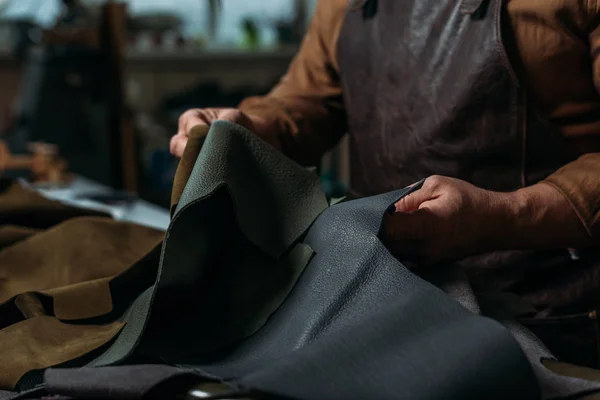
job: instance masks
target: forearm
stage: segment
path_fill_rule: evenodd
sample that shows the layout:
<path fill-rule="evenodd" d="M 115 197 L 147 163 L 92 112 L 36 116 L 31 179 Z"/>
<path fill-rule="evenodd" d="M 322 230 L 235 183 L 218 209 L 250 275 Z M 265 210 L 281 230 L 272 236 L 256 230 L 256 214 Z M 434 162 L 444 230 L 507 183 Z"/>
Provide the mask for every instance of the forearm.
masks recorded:
<path fill-rule="evenodd" d="M 275 118 L 270 118 L 259 115 L 248 114 L 248 116 L 251 120 L 254 128 L 254 133 L 255 133 L 272 146 L 279 151 L 283 151 L 283 146 L 281 138 L 285 133 L 285 127 L 283 127 L 281 121 Z"/>
<path fill-rule="evenodd" d="M 301 164 L 306 165 L 316 165 L 324 153 L 332 147 L 345 132 L 345 114 L 337 101 L 332 101 L 330 105 L 327 100 L 320 97 L 307 98 L 309 96 L 280 96 L 275 92 L 263 97 L 254 97 L 246 100 L 240 104 L 239 108 L 252 119 L 257 134 L 274 147 Z"/>
<path fill-rule="evenodd" d="M 259 135 L 288 156 L 303 165 L 316 165 L 324 153 L 332 147 L 346 131 L 346 119 L 342 94 L 343 89 L 340 80 L 336 57 L 336 52 L 339 33 L 346 14 L 347 0 L 317 0 L 315 12 L 299 51 L 292 61 L 286 73 L 275 87 L 265 96 L 249 98 L 242 102 L 238 108 L 254 120 Z"/>
<path fill-rule="evenodd" d="M 505 195 L 505 203 L 507 210 L 506 232 L 498 232 L 501 236 L 499 240 L 503 248 L 528 250 L 538 249 L 582 248 L 599 245 L 598 237 L 593 239 L 567 197 L 551 184 L 543 182 Z"/>

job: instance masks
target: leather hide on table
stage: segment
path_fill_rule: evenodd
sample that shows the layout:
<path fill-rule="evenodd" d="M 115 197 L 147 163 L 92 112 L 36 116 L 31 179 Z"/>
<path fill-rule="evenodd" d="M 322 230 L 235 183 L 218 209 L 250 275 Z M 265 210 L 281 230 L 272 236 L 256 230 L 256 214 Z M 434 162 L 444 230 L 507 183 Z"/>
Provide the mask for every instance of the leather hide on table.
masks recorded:
<path fill-rule="evenodd" d="M 45 392 L 76 398 L 148 398 L 157 387 L 188 387 L 194 382 L 211 379 L 228 382 L 233 391 L 255 391 L 282 397 L 302 399 L 526 398 L 559 399 L 600 392 L 600 382 L 558 375 L 545 366 L 552 356 L 533 335 L 512 321 L 496 321 L 481 315 L 476 298 L 460 272 L 451 265 L 443 266 L 421 278 L 392 256 L 379 239 L 382 220 L 389 207 L 419 185 L 378 196 L 329 205 L 316 175 L 287 159 L 243 128 L 226 122 L 216 122 L 209 131 L 194 130 L 178 171 L 174 189 L 173 219 L 159 250 L 156 246 L 157 234 L 147 231 L 137 232 L 136 250 L 109 272 L 109 288 L 78 291 L 69 311 L 79 323 L 67 323 L 41 300 L 35 318 L 51 318 L 71 334 L 83 326 L 114 340 L 97 340 L 86 357 L 80 357 L 65 366 L 85 368 L 53 368 L 44 373 Z M 0 364 L 0 378 L 18 360 L 4 358 Z M 110 307 L 95 304 L 99 291 L 110 296 Z M 71 342 L 53 337 L 54 347 L 68 348 Z M 76 305 L 87 302 L 97 305 L 78 314 Z M 103 262 L 102 254 L 92 253 L 96 269 Z M 83 285 L 90 285 L 89 272 L 81 276 Z M 36 361 L 45 360 L 43 352 L 35 354 Z M 119 244 L 111 242 L 116 255 Z M 109 224 L 104 219 L 94 224 Z M 586 371 L 595 379 L 595 371 Z"/>

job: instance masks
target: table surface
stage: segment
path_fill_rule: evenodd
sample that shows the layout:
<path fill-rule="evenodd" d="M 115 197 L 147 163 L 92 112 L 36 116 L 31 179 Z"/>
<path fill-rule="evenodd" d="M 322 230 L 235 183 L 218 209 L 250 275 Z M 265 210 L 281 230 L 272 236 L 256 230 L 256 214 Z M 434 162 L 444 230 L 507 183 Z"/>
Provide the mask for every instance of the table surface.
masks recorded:
<path fill-rule="evenodd" d="M 86 178 L 81 176 L 76 176 L 73 181 L 66 186 L 58 187 L 46 187 L 34 186 L 23 181 L 22 184 L 31 187 L 47 198 L 59 201 L 73 206 L 100 211 L 107 212 L 116 220 L 130 222 L 149 227 L 165 231 L 169 225 L 170 219 L 169 210 L 140 199 L 135 198 L 127 203 L 117 204 L 108 204 L 86 198 L 86 196 L 95 195 L 109 195 L 117 193 L 115 190 Z"/>

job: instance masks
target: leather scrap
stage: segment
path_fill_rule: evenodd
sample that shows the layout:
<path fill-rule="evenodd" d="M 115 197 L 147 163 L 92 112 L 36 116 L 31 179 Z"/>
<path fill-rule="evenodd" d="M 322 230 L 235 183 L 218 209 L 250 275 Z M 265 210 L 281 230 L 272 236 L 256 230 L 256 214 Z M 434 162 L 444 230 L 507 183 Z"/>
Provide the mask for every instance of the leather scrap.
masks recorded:
<path fill-rule="evenodd" d="M 310 246 L 299 242 L 316 217 L 329 206 L 318 176 L 288 159 L 243 127 L 224 121 L 216 121 L 211 127 L 207 136 L 196 138 L 203 143 L 191 144 L 197 154 L 185 151 L 184 158 L 195 157 L 195 162 L 181 161 L 179 176 L 190 176 L 173 210 L 173 218 L 164 242 L 156 285 L 133 302 L 125 319 L 129 323 L 107 352 L 91 363 L 96 366 L 115 364 L 136 351 L 148 354 L 165 353 L 204 354 L 232 345 L 258 331 L 286 298 L 314 254 Z M 193 167 L 191 172 L 184 169 L 185 165 Z"/>
<path fill-rule="evenodd" d="M 28 238 L 35 234 L 40 232 L 42 230 L 38 229 L 25 227 L 12 225 L 6 225 L 0 227 L 0 249 L 7 246 L 14 244 L 20 241 Z"/>
<path fill-rule="evenodd" d="M 513 321 L 495 321 L 480 314 L 476 297 L 460 274 L 447 273 L 419 278 L 389 253 L 379 238 L 383 217 L 390 206 L 415 188 L 410 187 L 381 195 L 329 206 L 314 175 L 286 159 L 242 127 L 222 122 L 212 125 L 175 210 L 174 217 L 164 241 L 156 282 L 134 301 L 120 320 L 126 323 L 112 346 L 92 365 L 99 366 L 124 362 L 132 355 L 159 358 L 167 363 L 188 366 L 177 372 L 217 377 L 233 385 L 288 398 L 449 398 L 533 398 L 556 399 L 600 391 L 600 382 L 559 375 L 544 366 L 540 360 L 553 357 L 536 337 Z M 137 399 L 166 376 L 161 372 L 140 376 L 141 366 L 125 366 L 116 369 L 47 371 L 46 378 L 56 394 L 77 395 L 102 392 Z M 1 334 L 41 321 L 63 324 L 52 317 L 39 316 L 0 329 L 0 355 L 4 342 Z M 37 360 L 52 354 L 54 364 L 74 340 L 58 341 L 56 354 L 50 344 L 37 356 Z M 86 338 L 80 352 L 116 333 L 106 325 L 107 334 Z M 119 374 L 119 380 L 98 379 L 105 373 Z M 276 276 L 284 278 L 271 286 L 267 283 Z M 77 331 L 70 328 L 64 331 L 72 336 Z"/>
<path fill-rule="evenodd" d="M 234 200 L 233 204 L 240 228 L 246 237 L 263 251 L 273 257 L 278 257 L 290 247 L 328 205 L 321 183 L 317 175 L 302 168 L 297 164 L 272 148 L 245 128 L 225 121 L 217 121 L 211 125 L 210 133 L 204 142 L 203 149 L 198 155 L 191 174 L 195 178 L 188 181 L 181 195 L 179 205 L 176 209 L 174 219 L 183 208 L 182 203 L 189 205 L 194 202 L 206 198 L 225 185 Z M 305 204 L 302 210 L 294 211 L 294 205 Z"/>
<path fill-rule="evenodd" d="M 0 304 L 21 293 L 54 289 L 118 275 L 147 253 L 152 247 L 162 239 L 163 233 L 151 229 L 131 224 L 113 221 L 107 218 L 83 217 L 69 220 L 54 227 L 0 251 L 0 276 L 5 277 L 0 282 Z M 81 301 L 79 306 L 84 314 L 87 301 Z"/>
<path fill-rule="evenodd" d="M 99 326 L 93 325 L 72 325 L 64 323 L 51 316 L 38 316 L 20 322 L 0 330 L 0 387 L 7 388 L 14 387 L 23 375 L 32 370 L 48 368 L 80 357 L 110 341 L 123 327 L 125 323 L 119 322 Z"/>
<path fill-rule="evenodd" d="M 73 320 L 80 320 L 102 316 L 112 311 L 113 307 L 112 297 L 109 283 L 112 279 L 112 277 L 103 278 L 79 283 L 64 287 L 43 291 L 42 293 L 53 298 L 54 310 L 54 315 L 59 319 L 64 321 Z M 85 302 L 85 307 L 82 307 L 81 301 Z"/>
<path fill-rule="evenodd" d="M 26 319 L 47 315 L 41 302 L 35 293 L 25 293 L 20 295 L 16 296 L 15 301 L 16 306 Z"/>
<path fill-rule="evenodd" d="M 125 323 L 110 315 L 115 310 L 111 282 L 115 278 L 126 283 L 120 276 L 133 266 L 163 239 L 164 233 L 147 228 L 114 221 L 102 213 L 80 209 L 47 199 L 14 181 L 0 180 L 0 377 L 0 388 L 11 389 L 21 375 L 33 370 L 49 367 L 84 355 L 111 341 Z M 76 322 L 72 324 L 62 323 L 60 319 Z M 120 292 L 117 300 L 122 301 L 123 296 Z M 129 283 L 131 289 L 137 286 Z M 105 318 L 96 322 L 95 318 Z M 154 280 L 154 275 L 148 285 Z"/>

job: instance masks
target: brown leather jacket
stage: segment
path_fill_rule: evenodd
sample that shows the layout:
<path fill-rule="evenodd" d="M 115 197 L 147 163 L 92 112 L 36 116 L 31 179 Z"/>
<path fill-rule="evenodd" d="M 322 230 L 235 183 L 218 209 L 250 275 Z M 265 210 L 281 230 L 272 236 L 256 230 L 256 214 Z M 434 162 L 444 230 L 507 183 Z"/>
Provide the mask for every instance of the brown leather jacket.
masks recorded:
<path fill-rule="evenodd" d="M 550 175 L 545 181 L 555 187 L 566 196 L 589 233 L 596 238 L 600 235 L 600 95 L 600 0 L 578 2 L 570 0 L 509 0 L 507 6 L 511 30 L 508 43 L 513 65 L 529 87 L 529 91 L 549 119 L 573 145 L 583 150 L 586 154 Z M 239 107 L 247 113 L 277 120 L 281 128 L 277 139 L 290 156 L 303 163 L 314 163 L 346 133 L 346 121 L 337 61 L 336 44 L 349 0 L 319 0 L 311 25 L 300 50 L 282 80 L 267 96 L 248 98 Z"/>

